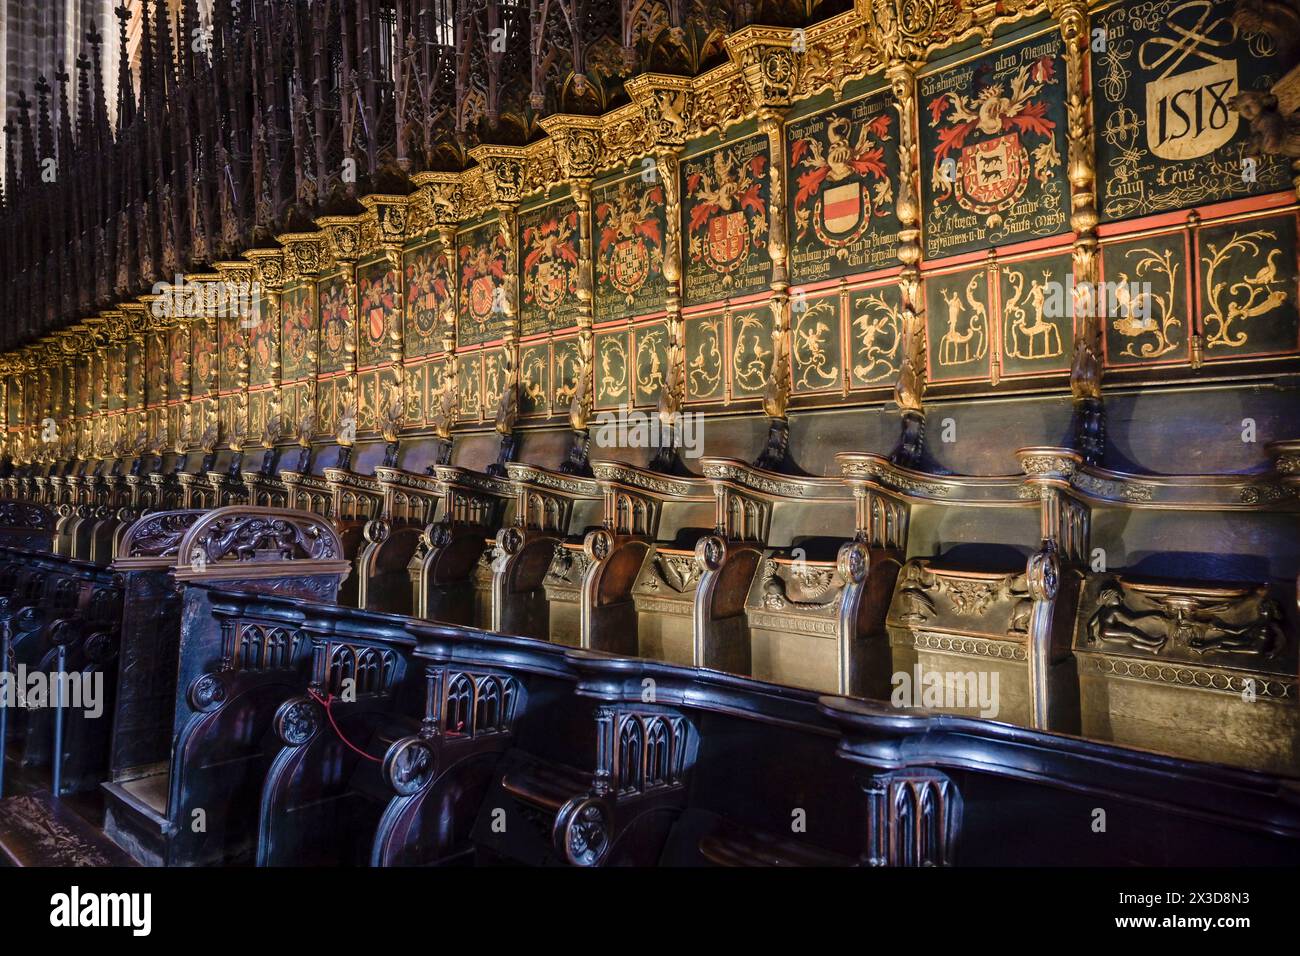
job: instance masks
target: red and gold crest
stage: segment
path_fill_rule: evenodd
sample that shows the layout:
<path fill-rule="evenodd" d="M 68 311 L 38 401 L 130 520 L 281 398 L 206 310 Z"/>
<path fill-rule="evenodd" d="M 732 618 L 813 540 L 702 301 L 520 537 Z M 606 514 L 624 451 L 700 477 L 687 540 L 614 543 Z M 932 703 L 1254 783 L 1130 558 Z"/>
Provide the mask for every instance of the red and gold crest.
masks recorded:
<path fill-rule="evenodd" d="M 577 223 L 577 213 L 575 209 L 566 215 L 549 216 L 536 225 L 525 228 L 522 235 L 524 253 L 523 270 L 523 285 L 524 303 L 548 311 L 556 309 L 568 294 L 576 293 L 576 269 L 578 258 L 575 234 Z"/>
<path fill-rule="evenodd" d="M 662 185 L 655 185 L 638 193 L 631 180 L 623 180 L 606 200 L 595 207 L 596 220 L 600 231 L 597 250 L 597 278 L 610 286 L 631 304 L 654 270 L 662 269 L 663 239 L 659 215 L 664 199 Z"/>
<path fill-rule="evenodd" d="M 793 209 L 796 238 L 801 240 L 812 234 L 825 245 L 834 248 L 846 247 L 859 240 L 870 227 L 874 205 L 868 188 L 874 184 L 878 201 L 882 206 L 892 202 L 892 193 L 884 157 L 884 142 L 888 140 L 892 117 L 886 113 L 856 123 L 847 116 L 835 116 L 825 123 L 824 132 L 792 140 L 790 151 L 792 167 L 799 170 Z"/>
<path fill-rule="evenodd" d="M 1009 86 L 1002 80 L 984 84 L 969 96 L 956 92 L 947 92 L 929 102 L 930 126 L 938 132 L 932 172 L 936 208 L 951 200 L 968 212 L 984 217 L 988 228 L 997 229 L 1025 192 L 1033 175 L 1046 184 L 1053 176 L 1052 168 L 1059 164 L 1054 141 L 1056 123 L 1047 116 L 1048 104 L 1043 89 L 1056 81 L 1055 61 L 1047 55 L 1024 63 L 1010 78 Z M 1033 163 L 1030 152 L 1026 138 L 1032 142 Z"/>
<path fill-rule="evenodd" d="M 398 307 L 397 273 L 384 267 L 367 269 L 359 284 L 360 308 L 368 345 L 372 351 L 383 347 L 388 333 L 389 316 L 395 314 Z"/>
<path fill-rule="evenodd" d="M 431 247 L 425 247 L 409 257 L 405 273 L 407 314 L 416 330 L 424 337 L 435 335 L 440 310 L 450 298 L 449 279 L 446 257 L 438 253 Z"/>
<path fill-rule="evenodd" d="M 767 176 L 767 157 L 759 153 L 742 162 L 733 147 L 715 151 L 708 163 L 699 163 L 686 175 L 686 194 L 692 201 L 687 229 L 690 240 L 690 254 L 693 261 L 706 263 L 715 273 L 728 277 L 750 252 L 752 242 L 766 231 L 767 204 L 762 188 Z"/>
<path fill-rule="evenodd" d="M 957 202 L 965 209 L 984 215 L 992 214 L 1016 201 L 1024 193 L 1029 181 L 1029 166 L 1028 155 L 1017 132 L 1013 131 L 1003 135 L 969 144 L 963 146 L 957 162 L 955 188 Z"/>
<path fill-rule="evenodd" d="M 498 290 L 503 289 L 506 276 L 505 242 L 493 223 L 488 229 L 478 228 L 466 236 L 467 241 L 458 248 L 462 302 L 469 317 L 480 326 L 484 326 L 493 315 L 501 311 Z"/>

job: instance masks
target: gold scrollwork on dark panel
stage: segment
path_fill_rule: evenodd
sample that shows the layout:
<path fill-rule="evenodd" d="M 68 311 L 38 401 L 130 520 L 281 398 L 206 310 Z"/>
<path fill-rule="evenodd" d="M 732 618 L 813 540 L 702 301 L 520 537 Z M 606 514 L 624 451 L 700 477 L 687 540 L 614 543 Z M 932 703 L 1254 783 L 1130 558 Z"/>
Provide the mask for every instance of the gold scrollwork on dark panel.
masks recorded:
<path fill-rule="evenodd" d="M 351 325 L 351 301 L 347 283 L 340 273 L 321 280 L 317 285 L 321 336 L 320 342 L 319 373 L 326 374 L 341 371 L 346 367 L 346 343 Z"/>
<path fill-rule="evenodd" d="M 631 363 L 629 355 L 627 332 L 596 333 L 594 346 L 595 362 L 594 372 L 596 391 L 595 406 L 603 408 L 611 408 L 627 402 L 630 394 Z"/>
<path fill-rule="evenodd" d="M 1288 183 L 1286 165 L 1275 157 L 1263 157 L 1254 166 L 1243 163 L 1249 129 L 1229 103 L 1239 91 L 1265 90 L 1281 71 L 1274 42 L 1263 33 L 1238 36 L 1230 20 L 1233 4 L 1200 0 L 1143 0 L 1118 4 L 1093 15 L 1094 35 L 1104 40 L 1104 50 L 1093 45 L 1091 73 L 1095 108 L 1099 211 L 1104 220 L 1123 219 L 1285 188 Z"/>
<path fill-rule="evenodd" d="M 1207 360 L 1239 358 L 1244 356 L 1290 352 L 1297 350 L 1297 306 L 1296 223 L 1294 214 L 1206 227 L 1197 233 L 1199 315 Z"/>
<path fill-rule="evenodd" d="M 503 337 L 510 319 L 510 305 L 507 301 L 507 252 L 506 241 L 497 223 L 493 220 L 457 234 L 458 304 L 457 340 L 460 347 L 485 343 Z"/>
<path fill-rule="evenodd" d="M 316 428 L 317 434 L 334 434 L 338 421 L 337 393 L 341 380 L 337 377 L 320 380 L 317 386 Z"/>
<path fill-rule="evenodd" d="M 396 325 L 401 319 L 401 275 L 386 258 L 357 266 L 357 288 L 360 322 L 358 346 L 358 365 L 371 366 L 388 360 L 393 350 L 392 333 Z"/>
<path fill-rule="evenodd" d="M 520 323 L 523 336 L 575 325 L 579 306 L 577 295 L 578 265 L 578 212 L 573 200 L 567 199 L 519 213 L 521 269 Z"/>
<path fill-rule="evenodd" d="M 764 307 L 739 310 L 733 313 L 730 320 L 730 351 L 729 364 L 733 395 L 738 398 L 747 398 L 761 396 L 765 390 L 772 359 L 772 318 L 770 310 Z"/>
<path fill-rule="evenodd" d="M 425 419 L 425 395 L 426 389 L 425 380 L 431 363 L 422 362 L 403 366 L 402 415 L 403 425 L 408 427 L 422 424 Z"/>
<path fill-rule="evenodd" d="M 724 367 L 725 325 L 723 316 L 717 312 L 693 317 L 685 322 L 684 335 L 687 399 L 693 401 L 720 399 L 724 396 L 725 376 Z"/>
<path fill-rule="evenodd" d="M 647 163 L 642 172 L 599 187 L 593 193 L 593 206 L 595 217 L 595 280 L 594 311 L 595 321 L 601 322 L 629 315 L 640 315 L 664 309 L 666 288 L 663 273 L 664 242 L 666 231 L 664 187 L 654 163 Z"/>
<path fill-rule="evenodd" d="M 708 151 L 682 162 L 683 192 L 683 232 L 686 243 L 685 292 L 688 303 L 700 303 L 767 290 L 771 264 L 767 251 L 770 156 L 767 136 L 757 135 Z"/>
<path fill-rule="evenodd" d="M 987 269 L 980 267 L 927 278 L 924 284 L 926 309 L 929 379 L 936 382 L 985 378 L 989 375 L 991 327 Z"/>
<path fill-rule="evenodd" d="M 295 434 L 298 426 L 303 420 L 309 410 L 308 403 L 310 396 L 309 385 L 305 383 L 294 383 L 283 386 L 280 391 L 282 420 L 286 438 Z"/>
<path fill-rule="evenodd" d="M 485 411 L 490 411 L 503 390 L 505 382 L 505 350 L 500 348 L 486 350 L 481 353 L 482 359 L 482 366 L 483 398 Z"/>
<path fill-rule="evenodd" d="M 166 332 L 155 332 L 145 336 L 146 402 L 147 406 L 157 406 L 165 403 L 168 391 L 166 358 L 169 348 Z M 229 339 L 235 375 L 237 375 L 239 362 L 242 357 L 242 339 L 238 338 L 237 324 Z M 106 391 L 111 393 L 116 390 L 116 384 L 113 380 L 108 354 L 106 349 L 100 356 L 100 366 L 105 378 Z M 224 320 L 232 326 L 238 320 Z"/>
<path fill-rule="evenodd" d="M 1106 244 L 1102 250 L 1102 284 L 1096 303 L 1102 309 L 1106 363 L 1112 366 L 1139 365 L 1187 361 L 1189 336 L 1188 277 L 1185 231 L 1180 231 Z"/>
<path fill-rule="evenodd" d="M 663 387 L 668 368 L 668 331 L 665 323 L 657 322 L 635 327 L 633 335 L 635 345 L 635 355 L 633 383 L 634 389 L 634 404 L 643 406 L 655 404 Z"/>
<path fill-rule="evenodd" d="M 519 406 L 520 413 L 526 415 L 543 415 L 548 412 L 549 395 L 550 350 L 548 345 L 543 343 L 526 346 L 520 349 Z"/>
<path fill-rule="evenodd" d="M 897 285 L 888 285 L 873 288 L 852 290 L 849 294 L 849 351 L 848 370 L 851 388 L 891 387 L 898 374 L 901 357 L 901 301 Z"/>
<path fill-rule="evenodd" d="M 897 116 L 881 92 L 787 124 L 791 274 L 794 281 L 814 281 L 894 265 L 898 226 L 894 208 L 895 186 L 898 177 Z"/>
<path fill-rule="evenodd" d="M 923 168 L 924 252 L 929 259 L 1060 233 L 1068 228 L 1068 196 L 1064 166 L 1066 128 L 1062 44 L 1058 31 L 1049 32 L 922 76 L 918 81 Z"/>
<path fill-rule="evenodd" d="M 554 368 L 554 407 L 557 412 L 564 412 L 568 410 L 576 393 L 578 378 L 581 368 L 579 344 L 575 337 L 554 340 L 552 349 Z"/>
<path fill-rule="evenodd" d="M 842 320 L 840 295 L 837 291 L 820 295 L 797 295 L 791 301 L 791 348 L 793 387 L 795 393 L 818 392 L 841 387 L 842 345 Z"/>
<path fill-rule="evenodd" d="M 270 397 L 270 392 L 267 388 L 249 391 L 248 414 L 249 418 L 248 433 L 253 436 L 261 436 L 264 430 L 267 417 L 268 401 Z"/>
<path fill-rule="evenodd" d="M 233 395 L 226 395 L 218 398 L 218 418 L 222 428 L 222 440 L 228 443 L 231 438 L 239 434 L 238 430 L 240 406 L 240 397 Z"/>
<path fill-rule="evenodd" d="M 1039 374 L 1068 368 L 1073 338 L 1073 317 L 1074 303 L 1071 255 L 1062 254 L 1002 265 L 999 269 L 1001 327 L 999 331 L 1002 373 L 1008 375 Z"/>
<path fill-rule="evenodd" d="M 460 359 L 457 368 L 457 387 L 459 396 L 458 421 L 474 421 L 481 418 L 483 409 L 483 388 L 482 384 L 483 360 L 481 353 Z"/>
<path fill-rule="evenodd" d="M 358 375 L 357 415 L 357 427 L 359 431 L 373 431 L 377 429 L 384 406 L 384 370 L 377 369 Z"/>
<path fill-rule="evenodd" d="M 442 253 L 440 243 L 427 243 L 406 253 L 404 259 L 405 298 L 404 303 L 404 349 L 407 356 L 422 356 L 440 352 L 442 347 L 439 323 L 441 318 L 451 305 L 451 271 L 448 257 Z"/>
<path fill-rule="evenodd" d="M 446 360 L 439 359 L 424 364 L 423 391 L 423 404 L 426 411 L 426 420 L 431 420 L 437 412 L 446 365 Z"/>
<path fill-rule="evenodd" d="M 317 351 L 318 330 L 315 317 L 313 291 L 309 284 L 297 283 L 283 291 L 281 302 L 282 381 L 298 381 L 310 377 L 315 371 L 314 355 Z"/>

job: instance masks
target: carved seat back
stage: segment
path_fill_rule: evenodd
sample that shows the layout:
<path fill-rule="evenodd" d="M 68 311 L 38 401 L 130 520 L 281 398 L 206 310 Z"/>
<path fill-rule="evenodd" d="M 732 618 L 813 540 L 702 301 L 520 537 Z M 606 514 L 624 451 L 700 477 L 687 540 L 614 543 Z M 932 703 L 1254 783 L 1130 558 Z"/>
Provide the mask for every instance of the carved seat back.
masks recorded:
<path fill-rule="evenodd" d="M 278 477 L 257 472 L 245 472 L 240 476 L 245 488 L 245 499 L 248 504 L 259 507 L 289 508 L 289 491 L 285 483 Z"/>
<path fill-rule="evenodd" d="M 208 481 L 206 473 L 180 473 L 176 477 L 182 490 L 181 497 L 181 508 L 188 510 L 203 510 L 216 507 L 217 489 Z"/>
<path fill-rule="evenodd" d="M 368 522 L 381 516 L 383 503 L 383 492 L 376 478 L 358 474 L 346 468 L 329 467 L 324 470 L 325 481 L 329 489 L 331 498 L 331 518 L 343 544 L 344 553 L 348 560 L 356 562 L 366 545 L 365 529 Z M 345 604 L 359 606 L 360 577 L 354 574 L 346 581 L 340 599 Z"/>
<path fill-rule="evenodd" d="M 357 556 L 358 606 L 365 609 L 408 614 L 414 610 L 408 566 L 419 545 L 423 529 L 432 521 L 442 494 L 435 479 L 384 466 L 376 466 L 375 477 L 382 494 L 381 514 L 363 527 L 363 542 Z"/>
<path fill-rule="evenodd" d="M 14 568 L 0 602 L 0 618 L 8 622 L 0 658 L 0 669 L 12 674 L 24 666 L 31 673 L 79 675 L 76 685 L 52 677 L 38 699 L 28 699 L 29 706 L 2 709 L 0 738 L 8 739 L 19 755 L 18 763 L 28 775 L 37 771 L 44 779 L 42 785 L 61 795 L 96 787 L 103 776 L 116 671 L 115 657 L 121 614 L 121 592 L 108 572 L 89 564 L 36 551 L 1 545 Z"/>
<path fill-rule="evenodd" d="M 287 501 L 286 506 L 295 510 L 306 511 L 331 519 L 335 516 L 333 492 L 328 482 L 319 476 L 293 471 L 282 471 L 279 478 L 286 485 Z"/>
<path fill-rule="evenodd" d="M 334 601 L 341 579 L 351 572 L 338 535 L 328 521 L 308 512 L 235 506 L 204 513 L 174 512 L 146 516 L 125 537 L 115 568 L 126 575 L 128 590 L 124 654 L 140 654 L 119 704 L 107 822 L 144 861 L 169 862 L 193 852 L 201 858 L 208 850 L 175 841 L 180 810 L 198 792 L 203 807 L 222 806 L 223 786 L 245 794 L 251 778 L 242 774 L 245 767 L 259 782 L 264 763 L 236 760 L 236 755 L 258 745 L 277 699 L 257 689 L 274 653 L 263 647 L 253 656 L 252 645 L 234 629 L 181 630 L 181 622 L 207 618 L 207 590 L 188 586 L 217 584 L 246 591 L 284 594 L 307 600 Z M 224 852 L 224 828 L 210 835 L 218 860 Z M 245 834 L 242 850 L 248 853 L 251 834 Z M 178 599 L 167 593 L 179 584 Z"/>
<path fill-rule="evenodd" d="M 1297 694 L 1297 652 L 1294 621 L 1289 623 L 1280 602 L 1267 586 L 1254 584 L 1197 584 L 1106 574 L 1092 576 L 1084 585 L 1073 638 L 1079 676 L 1083 733 L 1089 737 L 1197 759 L 1292 775 L 1300 773 L 1300 701 Z"/>
<path fill-rule="evenodd" d="M 407 565 L 413 613 L 420 618 L 490 628 L 492 594 L 490 560 L 486 575 L 480 574 L 480 564 L 490 553 L 496 532 L 514 522 L 517 502 L 515 487 L 502 480 L 454 466 L 436 465 L 431 480 L 437 504 L 430 523 L 421 531 Z"/>
<path fill-rule="evenodd" d="M 938 568 L 930 559 L 911 559 L 899 575 L 886 620 L 891 645 L 894 672 L 902 675 L 902 682 L 894 681 L 903 701 L 930 709 L 973 714 L 1019 724 L 1029 724 L 1031 711 L 1026 681 L 1013 679 L 1014 670 L 1024 671 L 1029 654 L 1028 633 L 1033 601 L 1023 572 L 999 573 Z M 988 702 L 982 709 L 973 676 Z"/>
<path fill-rule="evenodd" d="M 944 551 L 938 558 L 912 558 L 899 574 L 886 620 L 890 641 L 892 675 L 886 693 L 926 706 L 971 713 L 1036 727 L 1075 731 L 1078 725 L 1077 688 L 1069 650 L 1069 636 L 1088 549 L 1090 514 L 1086 501 L 1068 484 L 1082 457 L 1068 448 L 1034 447 L 1017 450 L 1022 474 L 979 477 L 927 474 L 904 468 L 876 455 L 846 454 L 837 457 L 859 503 L 859 521 L 869 525 L 875 515 L 893 521 L 877 504 L 885 492 L 907 502 L 911 552 Z M 1039 545 L 1026 559 L 1020 556 L 1032 538 L 1013 548 L 990 543 L 990 527 L 1013 538 L 1030 524 L 1037 510 Z M 978 522 L 971 515 L 988 515 Z"/>
<path fill-rule="evenodd" d="M 553 617 L 546 590 L 546 576 L 561 542 L 579 545 L 585 532 L 602 524 L 604 496 L 594 479 L 553 472 L 529 465 L 511 463 L 505 467 L 516 498 L 511 524 L 497 533 L 492 560 L 492 629 L 497 632 L 538 638 L 576 646 L 580 640 L 580 625 L 572 605 Z M 566 608 L 562 599 L 555 607 Z"/>
<path fill-rule="evenodd" d="M 0 546 L 18 547 L 36 551 L 51 552 L 55 530 L 56 515 L 48 508 L 42 505 L 24 501 L 0 502 Z"/>
<path fill-rule="evenodd" d="M 170 750 L 175 693 L 174 677 L 181 634 L 181 598 L 172 576 L 184 535 L 205 513 L 199 509 L 156 512 L 138 520 L 121 535 L 113 568 L 123 579 L 124 603 L 120 656 L 123 664 L 117 702 L 117 720 L 120 730 L 113 737 L 109 768 L 111 780 L 126 780 L 165 769 Z"/>
<path fill-rule="evenodd" d="M 558 546 L 548 576 L 548 592 L 567 588 L 581 604 L 581 645 L 588 648 L 660 659 L 688 658 L 693 643 L 695 587 L 700 577 L 694 554 L 696 542 L 713 528 L 715 504 L 712 486 L 703 478 L 671 476 L 614 462 L 596 461 L 591 466 L 604 495 L 604 527 L 583 551 L 566 544 Z"/>
<path fill-rule="evenodd" d="M 578 674 L 577 694 L 595 700 L 596 758 L 585 775 L 529 765 L 504 775 L 503 792 L 532 806 L 549 820 L 554 851 L 570 865 L 846 865 L 863 854 L 866 807 L 856 790 L 851 770 L 836 755 L 836 736 L 817 711 L 813 693 L 685 667 L 572 651 L 565 658 Z"/>
<path fill-rule="evenodd" d="M 861 693 L 863 676 L 868 671 L 862 646 L 876 610 L 861 608 L 870 564 L 868 548 L 845 551 L 845 541 L 853 537 L 855 510 L 851 489 L 837 478 L 796 477 L 770 472 L 735 460 L 705 458 L 702 466 L 715 491 L 717 538 L 701 541 L 702 573 L 695 604 L 694 662 L 766 679 L 827 690 L 851 687 Z M 906 522 L 901 522 L 899 538 L 877 556 L 877 581 L 891 575 Z M 895 501 L 889 507 L 903 513 Z"/>
<path fill-rule="evenodd" d="M 378 764 L 394 741 L 415 731 L 422 710 L 425 675 L 412 654 L 415 641 L 403 622 L 388 618 L 375 620 L 342 608 L 326 619 L 322 616 L 297 628 L 260 606 L 245 605 L 237 609 L 216 608 L 217 617 L 223 620 L 235 613 L 237 627 L 254 634 L 284 634 L 278 660 L 269 662 L 282 672 L 281 685 L 298 685 L 275 709 L 272 725 L 277 740 L 268 750 L 273 757 L 260 787 L 256 861 L 261 866 L 317 864 L 364 865 L 369 858 L 371 841 L 386 798 Z M 308 664 L 305 679 L 299 661 Z"/>
<path fill-rule="evenodd" d="M 1272 775 L 1173 758 L 1167 755 L 991 721 L 898 708 L 884 702 L 822 696 L 819 706 L 842 730 L 837 753 L 857 768 L 872 809 L 868 861 L 873 865 L 939 865 L 947 861 L 966 866 L 1047 865 L 1066 857 L 1099 866 L 1167 866 L 1211 862 L 1229 866 L 1246 857 L 1261 865 L 1293 859 L 1300 844 L 1300 812 L 1288 787 Z M 1144 831 L 1178 827 L 1196 838 L 1131 842 L 1080 838 L 1076 821 L 1083 819 L 1095 837 L 1113 830 L 1117 818 Z M 1033 841 L 1008 840 L 1006 807 L 1016 807 L 1016 827 L 1033 829 Z"/>

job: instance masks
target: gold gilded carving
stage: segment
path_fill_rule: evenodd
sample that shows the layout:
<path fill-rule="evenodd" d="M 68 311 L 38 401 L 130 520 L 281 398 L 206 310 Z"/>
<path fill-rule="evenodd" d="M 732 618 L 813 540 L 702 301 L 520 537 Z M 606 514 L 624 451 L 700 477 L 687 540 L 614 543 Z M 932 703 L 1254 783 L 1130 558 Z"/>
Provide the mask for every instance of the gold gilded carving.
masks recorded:
<path fill-rule="evenodd" d="M 923 62 L 931 49 L 961 37 L 976 21 L 971 6 L 954 3 L 949 0 L 857 0 L 856 9 L 866 22 L 877 47 L 885 59 L 892 62 Z M 1001 9 L 1019 4 L 998 4 Z"/>
<path fill-rule="evenodd" d="M 987 352 L 987 311 L 983 302 L 975 296 L 982 272 L 971 276 L 964 290 L 964 296 L 956 290 L 945 289 L 941 292 L 946 312 L 946 327 L 939 343 L 939 365 L 960 365 L 983 358 Z"/>
<path fill-rule="evenodd" d="M 799 69 L 799 56 L 791 49 L 793 33 L 786 29 L 751 25 L 728 37 L 726 42 L 729 54 L 738 63 L 755 103 L 761 107 L 781 107 L 789 105 L 798 87 Z"/>
<path fill-rule="evenodd" d="M 541 119 L 541 125 L 553 142 L 556 159 L 561 175 L 567 180 L 588 179 L 596 173 L 602 163 L 600 131 L 603 125 L 602 118 L 561 114 L 554 114 Z"/>
<path fill-rule="evenodd" d="M 471 157 L 480 164 L 487 203 L 494 205 L 517 203 L 525 193 L 525 159 L 528 151 L 522 147 L 493 146 L 483 145 L 470 150 Z"/>
<path fill-rule="evenodd" d="M 1111 328 L 1123 338 L 1124 344 L 1119 354 L 1137 359 L 1156 359 L 1179 348 L 1182 343 L 1174 338 L 1175 330 L 1184 325 L 1174 307 L 1175 291 L 1182 262 L 1174 261 L 1174 250 L 1141 247 L 1125 251 L 1126 260 L 1133 262 L 1134 277 L 1145 281 L 1134 296 L 1134 286 L 1127 272 L 1120 271 L 1115 280 L 1114 316 L 1111 320 Z"/>
<path fill-rule="evenodd" d="M 1207 348 L 1239 348 L 1249 341 L 1248 331 L 1242 328 L 1250 319 L 1268 314 L 1289 300 L 1283 277 L 1279 276 L 1278 261 L 1284 250 L 1277 247 L 1278 235 L 1265 230 L 1255 230 L 1250 232 L 1236 233 L 1224 244 L 1206 243 L 1207 254 L 1202 256 L 1202 263 L 1206 268 L 1205 297 L 1209 308 L 1203 319 L 1206 333 L 1205 344 Z M 1245 255 L 1264 260 L 1262 266 L 1252 274 L 1225 280 L 1217 272 L 1225 266 L 1232 267 Z"/>
<path fill-rule="evenodd" d="M 854 295 L 851 300 L 853 305 L 851 343 L 852 349 L 850 367 L 852 381 L 855 386 L 869 386 L 888 383 L 898 375 L 900 358 L 899 352 L 902 336 L 902 321 L 901 310 L 889 302 L 883 289 Z"/>
<path fill-rule="evenodd" d="M 920 276 L 920 211 L 917 176 L 919 153 L 915 135 L 916 123 L 915 70 L 910 64 L 896 61 L 888 67 L 886 74 L 899 115 L 899 179 L 896 212 L 899 224 L 897 254 L 903 268 L 899 276 L 900 303 L 901 363 L 893 397 L 903 416 L 922 414 L 926 380 L 926 319 L 919 306 Z M 913 454 L 919 457 L 920 450 L 918 446 Z"/>
<path fill-rule="evenodd" d="M 807 30 L 807 49 L 799 66 L 797 85 L 799 96 L 809 96 L 829 87 L 839 92 L 845 83 L 880 68 L 881 64 L 880 53 L 873 43 L 866 27 L 860 23 L 848 21 L 848 26 L 839 23 L 837 18 L 832 29 L 823 31 L 814 26 Z"/>
<path fill-rule="evenodd" d="M 684 145 L 695 110 L 691 79 L 657 74 L 643 74 L 627 80 L 626 88 L 633 101 L 641 106 L 651 142 L 663 145 Z"/>
<path fill-rule="evenodd" d="M 1111 576 L 1096 584 L 1091 613 L 1081 621 L 1080 646 L 1089 649 L 1136 654 L 1192 663 L 1265 662 L 1294 657 L 1278 604 L 1263 587 L 1196 588 L 1138 583 Z"/>
<path fill-rule="evenodd" d="M 1025 574 L 1002 574 L 946 571 L 933 568 L 927 561 L 916 559 L 908 562 L 901 573 L 888 616 L 890 624 L 908 629 L 915 635 L 923 631 L 945 630 L 1023 640 L 1027 636 L 1034 597 Z"/>
<path fill-rule="evenodd" d="M 1027 291 L 1024 286 L 1026 275 L 1016 270 L 1006 273 L 1013 294 L 1003 303 L 1005 325 L 1004 340 L 1004 351 L 1007 356 L 1031 360 L 1056 357 L 1063 354 L 1063 346 L 1058 326 L 1044 317 L 1046 289 L 1053 281 L 1051 273 L 1043 269 L 1041 277 L 1030 277 L 1030 286 Z"/>

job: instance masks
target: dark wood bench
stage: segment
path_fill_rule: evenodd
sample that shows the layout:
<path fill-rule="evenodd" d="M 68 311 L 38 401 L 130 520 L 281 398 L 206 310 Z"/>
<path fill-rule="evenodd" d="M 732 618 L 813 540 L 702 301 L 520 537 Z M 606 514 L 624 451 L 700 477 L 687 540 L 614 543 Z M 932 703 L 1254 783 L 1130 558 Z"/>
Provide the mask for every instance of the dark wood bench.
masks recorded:
<path fill-rule="evenodd" d="M 149 515 L 124 540 L 117 570 L 135 577 L 128 582 L 122 692 L 114 728 L 112 778 L 106 785 L 106 830 L 140 862 L 194 865 L 250 860 L 256 835 L 256 801 L 273 752 L 265 746 L 275 709 L 289 694 L 305 686 L 309 643 L 298 628 L 273 632 L 251 627 L 223 628 L 210 613 L 206 586 L 217 581 L 233 589 L 289 595 L 300 602 L 332 601 L 350 569 L 337 534 L 325 518 L 298 511 L 236 506 L 204 513 L 176 512 Z M 195 811 L 201 811 L 206 826 L 197 826 Z M 167 593 L 179 586 L 179 597 Z"/>

